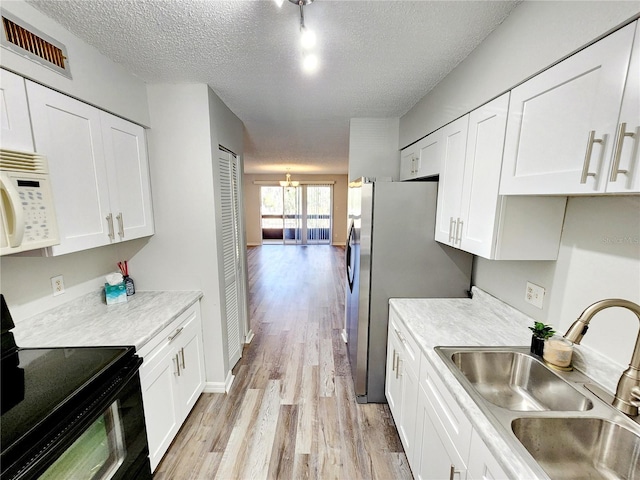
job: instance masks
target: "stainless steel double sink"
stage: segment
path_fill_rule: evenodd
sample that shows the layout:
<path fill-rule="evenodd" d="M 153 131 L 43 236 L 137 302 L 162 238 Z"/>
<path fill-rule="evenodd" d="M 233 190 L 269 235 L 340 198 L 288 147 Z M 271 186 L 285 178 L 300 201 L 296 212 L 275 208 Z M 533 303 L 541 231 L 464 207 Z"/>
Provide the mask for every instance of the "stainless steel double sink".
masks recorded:
<path fill-rule="evenodd" d="M 562 372 L 552 370 L 537 357 L 529 353 L 529 347 L 436 347 L 435 350 L 467 392 L 514 450 L 518 450 L 534 471 L 540 468 L 552 479 L 581 479 L 594 478 L 617 479 L 640 479 L 640 425 L 610 405 L 607 393 L 587 376 L 578 371 Z"/>

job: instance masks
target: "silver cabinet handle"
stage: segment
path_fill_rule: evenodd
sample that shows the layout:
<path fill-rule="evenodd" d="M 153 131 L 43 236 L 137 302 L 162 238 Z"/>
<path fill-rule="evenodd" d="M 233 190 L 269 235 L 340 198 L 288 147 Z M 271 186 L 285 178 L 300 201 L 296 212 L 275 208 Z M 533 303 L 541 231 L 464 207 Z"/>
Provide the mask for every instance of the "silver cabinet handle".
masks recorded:
<path fill-rule="evenodd" d="M 108 235 L 111 240 L 115 240 L 114 228 L 113 221 L 113 216 L 110 212 L 105 218 L 106 218 L 108 225 L 109 232 Z"/>
<path fill-rule="evenodd" d="M 611 182 L 615 182 L 619 173 L 627 174 L 628 170 L 624 169 L 624 170 L 619 169 L 624 139 L 626 137 L 635 137 L 635 132 L 626 132 L 626 124 L 627 123 L 623 122 L 619 124 L 616 136 L 616 140 L 614 150 L 614 154 L 612 167 L 610 179 Z"/>
<path fill-rule="evenodd" d="M 180 353 L 182 368 L 183 370 L 186 369 L 185 361 L 184 348 L 183 346 L 180 351 Z"/>
<path fill-rule="evenodd" d="M 597 139 L 595 137 L 595 130 L 591 130 L 589 133 L 585 157 L 583 164 L 583 168 L 580 183 L 582 184 L 586 184 L 587 177 L 592 176 L 596 177 L 596 173 L 589 172 L 589 170 L 592 153 L 594 143 L 602 144 L 604 140 L 603 138 Z"/>
<path fill-rule="evenodd" d="M 178 357 L 177 353 L 172 359 L 174 364 L 174 374 L 177 374 L 177 376 L 180 376 L 180 366 L 178 358 Z"/>
<path fill-rule="evenodd" d="M 182 331 L 184 327 L 179 327 L 173 334 L 168 337 L 168 340 L 171 341 L 175 339 Z"/>
<path fill-rule="evenodd" d="M 452 464 L 450 467 L 450 473 L 449 480 L 454 480 L 454 475 L 457 473 L 461 473 L 456 470 L 454 465 Z"/>
<path fill-rule="evenodd" d="M 454 243 L 455 239 L 454 232 L 454 228 L 453 226 L 455 223 L 456 222 L 453 217 L 450 217 L 449 237 L 449 242 Z"/>
<path fill-rule="evenodd" d="M 395 371 L 396 369 L 396 361 L 397 353 L 394 348 L 393 352 L 392 369 L 392 371 Z"/>
<path fill-rule="evenodd" d="M 458 218 L 456 221 L 455 236 L 454 244 L 455 243 L 461 244 L 461 239 L 463 224 L 464 222 Z"/>
<path fill-rule="evenodd" d="M 117 222 L 118 220 L 119 231 L 120 232 L 118 232 L 121 239 L 123 239 L 125 234 L 124 232 L 123 217 L 122 212 L 121 212 L 116 216 Z"/>

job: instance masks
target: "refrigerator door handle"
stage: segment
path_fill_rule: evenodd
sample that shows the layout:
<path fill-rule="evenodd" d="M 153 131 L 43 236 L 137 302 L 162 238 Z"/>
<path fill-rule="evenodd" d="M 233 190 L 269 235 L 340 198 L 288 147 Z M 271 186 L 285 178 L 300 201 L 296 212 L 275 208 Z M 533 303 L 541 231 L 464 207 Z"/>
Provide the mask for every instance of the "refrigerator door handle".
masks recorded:
<path fill-rule="evenodd" d="M 352 253 L 352 244 L 354 228 L 354 222 L 355 221 L 351 220 L 346 245 L 345 259 L 347 280 L 351 292 L 353 292 L 354 273 L 355 273 L 351 267 Z"/>

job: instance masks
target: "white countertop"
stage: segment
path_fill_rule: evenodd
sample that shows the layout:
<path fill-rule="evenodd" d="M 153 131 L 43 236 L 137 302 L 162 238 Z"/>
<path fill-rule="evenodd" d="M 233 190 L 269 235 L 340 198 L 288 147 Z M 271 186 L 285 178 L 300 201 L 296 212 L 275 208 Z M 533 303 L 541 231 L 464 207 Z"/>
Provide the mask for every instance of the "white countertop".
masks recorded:
<path fill-rule="evenodd" d="M 532 471 L 520 455 L 516 454 L 505 440 L 502 433 L 494 426 L 450 371 L 433 348 L 437 346 L 529 346 L 532 334 L 527 327 L 533 325 L 533 319 L 477 288 L 473 287 L 473 299 L 390 299 L 390 306 L 400 317 L 467 416 L 478 433 L 510 478 L 529 479 L 548 478 Z M 575 366 L 609 389 L 613 391 L 622 369 L 597 353 L 583 346 L 576 346 Z"/>
<path fill-rule="evenodd" d="M 153 337 L 203 296 L 201 291 L 138 291 L 124 303 L 112 305 L 106 305 L 103 291 L 96 291 L 52 309 L 19 322 L 13 331 L 18 347 L 82 346 L 109 346 L 134 345 L 138 351 Z"/>

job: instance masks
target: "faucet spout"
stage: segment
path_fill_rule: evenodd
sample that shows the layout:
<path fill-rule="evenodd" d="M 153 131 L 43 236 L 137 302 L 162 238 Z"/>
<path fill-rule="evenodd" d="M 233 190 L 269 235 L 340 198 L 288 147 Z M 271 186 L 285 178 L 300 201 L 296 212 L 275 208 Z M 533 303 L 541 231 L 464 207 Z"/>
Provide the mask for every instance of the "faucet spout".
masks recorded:
<path fill-rule="evenodd" d="M 638 409 L 640 402 L 637 398 L 637 388 L 640 387 L 640 328 L 629 367 L 623 372 L 618 383 L 615 396 L 612 405 L 627 415 L 634 416 L 638 415 Z M 585 309 L 575 322 L 570 327 L 567 331 L 564 337 L 573 342 L 579 344 L 586 333 L 591 319 L 599 312 L 604 309 L 612 307 L 622 307 L 634 312 L 640 322 L 640 305 L 630 301 L 622 299 L 605 299 L 594 303 Z"/>

